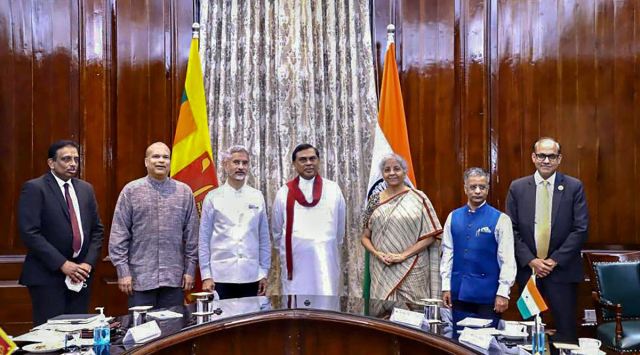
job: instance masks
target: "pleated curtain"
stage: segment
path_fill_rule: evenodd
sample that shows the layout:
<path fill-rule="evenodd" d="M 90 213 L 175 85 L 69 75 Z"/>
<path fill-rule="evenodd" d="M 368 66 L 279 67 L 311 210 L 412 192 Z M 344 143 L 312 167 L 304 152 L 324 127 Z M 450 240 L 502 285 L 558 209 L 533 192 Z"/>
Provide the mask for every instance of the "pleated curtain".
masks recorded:
<path fill-rule="evenodd" d="M 346 295 L 361 296 L 363 248 L 360 243 L 361 216 L 365 200 L 377 110 L 368 1 L 325 0 L 319 1 L 287 0 L 257 1 L 201 0 L 201 42 L 200 46 L 212 146 L 221 181 L 225 181 L 218 154 L 233 144 L 245 145 L 252 154 L 248 184 L 264 192 L 269 214 L 277 190 L 295 175 L 291 160 L 292 148 L 301 143 L 311 143 L 321 151 L 321 175 L 340 184 L 347 203 L 347 231 L 343 248 L 344 291 Z M 280 266 L 277 254 L 274 249 L 268 294 L 278 294 L 280 290 Z"/>

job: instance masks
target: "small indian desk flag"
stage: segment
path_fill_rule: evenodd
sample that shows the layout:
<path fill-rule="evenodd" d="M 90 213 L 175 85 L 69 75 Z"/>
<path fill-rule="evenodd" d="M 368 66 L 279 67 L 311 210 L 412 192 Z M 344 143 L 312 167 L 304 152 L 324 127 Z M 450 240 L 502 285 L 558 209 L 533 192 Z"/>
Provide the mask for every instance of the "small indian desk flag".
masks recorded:
<path fill-rule="evenodd" d="M 523 319 L 527 319 L 538 314 L 547 310 L 548 308 L 545 302 L 536 286 L 535 280 L 535 276 L 533 274 L 527 283 L 526 286 L 517 302 L 517 306 L 523 318 Z"/>
<path fill-rule="evenodd" d="M 0 355 L 8 355 L 13 353 L 13 352 L 17 347 L 15 343 L 11 340 L 1 327 L 0 328 Z"/>

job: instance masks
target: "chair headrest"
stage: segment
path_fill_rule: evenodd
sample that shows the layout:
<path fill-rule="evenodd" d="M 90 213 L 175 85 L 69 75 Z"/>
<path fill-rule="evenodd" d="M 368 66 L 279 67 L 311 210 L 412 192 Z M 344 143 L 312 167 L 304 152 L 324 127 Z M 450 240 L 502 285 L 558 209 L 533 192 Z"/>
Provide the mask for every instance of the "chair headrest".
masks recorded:
<path fill-rule="evenodd" d="M 597 262 L 593 263 L 594 273 L 596 276 L 597 285 L 600 296 L 616 304 L 621 304 L 623 308 L 623 317 L 633 318 L 640 317 L 640 302 L 636 301 L 640 298 L 640 261 L 626 261 L 624 262 Z M 614 315 L 609 312 L 605 312 L 605 318 L 613 317 Z"/>

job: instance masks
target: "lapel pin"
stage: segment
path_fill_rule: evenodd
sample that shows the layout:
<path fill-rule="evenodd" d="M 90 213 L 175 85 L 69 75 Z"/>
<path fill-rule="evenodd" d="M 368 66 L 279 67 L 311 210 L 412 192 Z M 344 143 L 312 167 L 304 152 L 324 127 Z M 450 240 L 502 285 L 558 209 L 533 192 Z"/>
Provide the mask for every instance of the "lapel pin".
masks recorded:
<path fill-rule="evenodd" d="M 564 186 L 563 185 L 559 185 L 558 188 L 559 191 L 563 191 L 564 190 Z"/>

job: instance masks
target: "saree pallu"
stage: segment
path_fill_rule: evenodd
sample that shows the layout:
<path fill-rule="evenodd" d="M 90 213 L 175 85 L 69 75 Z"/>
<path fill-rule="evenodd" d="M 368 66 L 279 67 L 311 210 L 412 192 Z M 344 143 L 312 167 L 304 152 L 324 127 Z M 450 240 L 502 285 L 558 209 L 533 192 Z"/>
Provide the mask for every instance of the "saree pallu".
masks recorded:
<path fill-rule="evenodd" d="M 440 257 L 440 236 L 442 229 L 439 221 L 431 203 L 423 192 L 412 189 L 400 193 L 384 201 L 379 201 L 379 195 L 371 199 L 365 215 L 365 225 L 371 230 L 371 242 L 377 250 L 387 253 L 401 253 L 419 241 L 428 238 L 437 238 L 426 249 L 402 262 L 387 266 L 377 258 L 370 258 L 371 288 L 371 298 L 396 301 L 404 301 L 415 302 L 422 298 L 440 297 L 441 287 L 439 271 Z"/>

